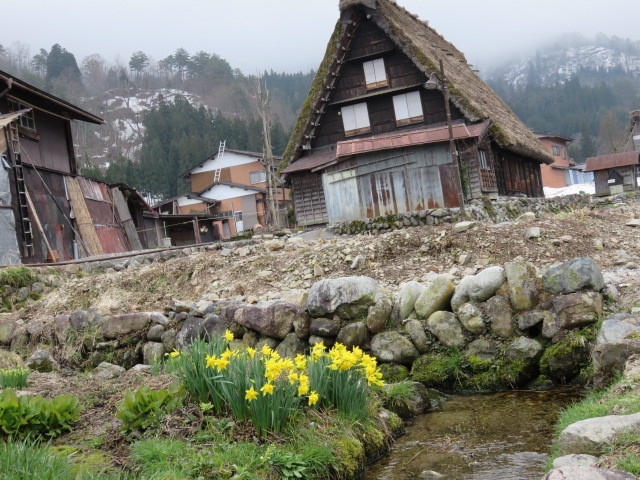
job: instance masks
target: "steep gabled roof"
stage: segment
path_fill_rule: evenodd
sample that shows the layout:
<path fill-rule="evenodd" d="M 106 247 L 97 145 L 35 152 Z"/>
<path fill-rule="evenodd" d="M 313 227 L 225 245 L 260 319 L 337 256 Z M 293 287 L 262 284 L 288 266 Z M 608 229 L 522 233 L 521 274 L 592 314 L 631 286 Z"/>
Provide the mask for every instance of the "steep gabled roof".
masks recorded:
<path fill-rule="evenodd" d="M 452 101 L 471 123 L 489 119 L 492 123 L 491 129 L 493 138 L 502 148 L 544 163 L 553 163 L 553 159 L 533 133 L 513 112 L 504 102 L 469 66 L 464 55 L 427 24 L 391 0 L 340 0 L 342 14 L 327 47 L 325 56 L 314 79 L 308 96 L 304 104 L 283 157 L 281 168 L 297 160 L 315 110 L 325 92 L 324 88 L 332 74 L 339 73 L 333 64 L 334 56 L 341 46 L 352 13 L 360 9 L 385 32 L 394 43 L 427 77 L 439 71 L 439 61 L 442 60 Z"/>
<path fill-rule="evenodd" d="M 185 179 L 190 175 L 193 170 L 200 167 L 204 165 L 204 163 L 217 157 L 218 153 L 216 153 L 208 157 L 197 164 L 192 166 L 188 170 L 181 174 L 178 178 Z M 225 149 L 225 153 L 228 152 L 246 156 L 253 157 L 259 160 L 263 158 L 264 154 L 261 152 L 254 152 L 238 150 L 230 149 Z M 274 156 L 273 158 L 280 161 L 282 157 Z"/>
<path fill-rule="evenodd" d="M 266 189 L 238 183 L 225 181 L 218 181 L 195 193 L 199 196 L 215 187 L 215 186 L 220 185 L 228 186 L 234 188 L 239 188 L 239 189 L 255 191 L 261 193 L 266 193 Z"/>

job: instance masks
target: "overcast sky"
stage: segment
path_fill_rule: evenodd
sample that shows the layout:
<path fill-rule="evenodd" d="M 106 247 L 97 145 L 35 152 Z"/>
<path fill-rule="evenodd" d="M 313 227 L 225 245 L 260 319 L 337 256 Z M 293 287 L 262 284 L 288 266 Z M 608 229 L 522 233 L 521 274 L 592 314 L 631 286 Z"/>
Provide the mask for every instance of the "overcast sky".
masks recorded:
<path fill-rule="evenodd" d="M 48 50 L 56 42 L 75 54 L 79 64 L 85 55 L 98 53 L 111 61 L 118 57 L 126 64 L 132 52 L 140 49 L 158 61 L 182 46 L 192 53 L 202 50 L 218 54 L 229 61 L 232 66 L 250 74 L 263 69 L 292 72 L 317 68 L 338 15 L 338 0 L 28 0 L 10 2 L 4 0 L 3 18 L 21 20 L 3 22 L 0 43 L 10 45 L 17 40 L 30 45 L 32 54 L 42 47 Z M 590 37 L 600 33 L 639 40 L 638 16 L 634 11 L 637 0 L 539 0 L 535 1 L 503 0 L 398 0 L 399 4 L 429 21 L 430 25 L 465 53 L 469 62 L 484 70 L 498 59 L 506 58 L 568 32 L 577 32 Z"/>

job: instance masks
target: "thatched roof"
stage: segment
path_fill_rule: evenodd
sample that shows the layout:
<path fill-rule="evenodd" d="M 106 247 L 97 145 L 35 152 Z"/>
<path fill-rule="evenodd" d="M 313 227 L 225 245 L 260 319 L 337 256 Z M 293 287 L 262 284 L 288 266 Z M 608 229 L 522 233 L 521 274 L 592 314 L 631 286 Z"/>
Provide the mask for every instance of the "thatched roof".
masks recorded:
<path fill-rule="evenodd" d="M 553 159 L 530 129 L 526 127 L 504 102 L 469 66 L 464 55 L 427 24 L 391 0 L 341 0 L 342 17 L 338 22 L 328 45 L 325 56 L 312 84 L 309 94 L 299 116 L 291 138 L 283 157 L 284 166 L 298 159 L 305 134 L 315 108 L 323 94 L 323 87 L 330 72 L 333 57 L 339 46 L 346 27 L 346 20 L 353 8 L 363 8 L 370 17 L 413 62 L 427 77 L 439 70 L 438 61 L 442 59 L 452 101 L 471 123 L 489 119 L 492 123 L 492 136 L 499 146 L 520 155 L 545 163 L 553 163 Z"/>

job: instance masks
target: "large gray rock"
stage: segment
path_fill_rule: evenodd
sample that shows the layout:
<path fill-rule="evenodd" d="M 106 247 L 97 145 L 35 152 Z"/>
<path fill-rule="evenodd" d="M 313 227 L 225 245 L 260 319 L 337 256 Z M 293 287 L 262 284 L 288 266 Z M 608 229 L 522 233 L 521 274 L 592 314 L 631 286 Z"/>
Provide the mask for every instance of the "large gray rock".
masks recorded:
<path fill-rule="evenodd" d="M 555 294 L 567 294 L 576 292 L 583 289 L 591 289 L 597 291 L 604 289 L 604 279 L 600 269 L 590 257 L 581 257 L 562 264 L 545 272 L 542 278 L 543 288 L 548 292 Z"/>
<path fill-rule="evenodd" d="M 449 275 L 438 275 L 429 283 L 417 299 L 415 303 L 415 311 L 420 318 L 427 319 L 435 312 L 449 309 L 451 300 L 455 290 L 454 286 Z"/>
<path fill-rule="evenodd" d="M 143 355 L 143 363 L 147 365 L 151 365 L 158 362 L 162 360 L 165 352 L 163 344 L 158 342 L 148 342 L 144 344 L 142 351 Z"/>
<path fill-rule="evenodd" d="M 273 338 L 284 339 L 293 329 L 293 323 L 299 313 L 299 308 L 295 305 L 284 302 L 275 302 L 271 304 L 243 305 L 235 310 L 233 317 L 234 321 L 241 325 Z"/>
<path fill-rule="evenodd" d="M 16 328 L 16 322 L 13 320 L 4 320 L 0 322 L 0 344 L 7 345 L 10 343 L 14 332 Z"/>
<path fill-rule="evenodd" d="M 393 306 L 390 300 L 385 297 L 380 297 L 374 306 L 369 307 L 366 323 L 367 327 L 371 333 L 376 334 L 381 332 L 384 330 L 392 315 Z"/>
<path fill-rule="evenodd" d="M 509 299 L 504 295 L 496 295 L 488 300 L 484 305 L 485 316 L 487 317 L 490 323 L 491 329 L 494 333 L 504 338 L 508 338 L 514 335 L 514 328 L 512 316 L 511 303 Z"/>
<path fill-rule="evenodd" d="M 334 279 L 323 279 L 313 285 L 310 289 L 307 301 L 308 312 L 315 317 L 320 317 L 330 315 L 334 313 L 345 319 L 352 319 L 366 316 L 370 306 L 375 305 L 380 295 L 378 283 L 370 277 L 358 276 L 354 277 L 345 277 Z"/>
<path fill-rule="evenodd" d="M 374 357 L 381 362 L 389 362 L 407 365 L 412 363 L 419 355 L 419 353 L 411 341 L 399 333 L 394 331 L 387 331 L 374 336 L 371 342 L 371 350 Z"/>
<path fill-rule="evenodd" d="M 285 338 L 276 348 L 276 352 L 283 358 L 295 358 L 299 354 L 304 354 L 309 345 L 308 343 L 298 338 L 295 333 L 289 333 Z"/>
<path fill-rule="evenodd" d="M 625 364 L 631 355 L 636 354 L 640 354 L 640 340 L 622 340 L 615 342 L 603 343 L 595 346 L 591 352 L 594 370 L 594 385 L 599 388 L 603 388 L 609 385 L 615 379 L 618 374 L 624 370 Z"/>
<path fill-rule="evenodd" d="M 506 278 L 503 267 L 498 266 L 488 268 L 473 276 L 467 276 L 462 279 L 456 288 L 451 301 L 452 309 L 455 311 L 463 304 L 470 300 L 480 302 L 484 302 L 493 296 L 505 282 Z"/>
<path fill-rule="evenodd" d="M 628 336 L 635 333 L 640 333 L 640 316 L 623 313 L 619 313 L 610 317 L 603 322 L 596 340 L 596 344 L 601 344 L 609 342 L 615 342 L 623 340 Z"/>
<path fill-rule="evenodd" d="M 162 340 L 162 335 L 164 334 L 165 330 L 164 326 L 155 324 L 148 331 L 146 336 L 149 341 L 156 342 L 161 342 Z"/>
<path fill-rule="evenodd" d="M 479 338 L 469 344 L 465 352 L 465 357 L 476 357 L 485 362 L 493 361 L 498 353 L 500 345 L 496 341 L 489 339 Z"/>
<path fill-rule="evenodd" d="M 548 472 L 541 480 L 634 480 L 637 478 L 630 473 L 619 470 L 613 470 L 584 466 L 565 466 L 567 467 L 556 468 Z"/>
<path fill-rule="evenodd" d="M 55 339 L 58 344 L 63 344 L 66 342 L 71 329 L 70 319 L 70 315 L 59 315 L 54 317 L 52 325 L 53 335 Z"/>
<path fill-rule="evenodd" d="M 534 311 L 527 312 L 518 317 L 518 328 L 521 330 L 526 330 L 533 327 L 545 322 L 545 319 L 548 323 L 553 320 L 551 312 L 544 310 L 532 310 Z M 553 337 L 552 334 L 549 338 Z"/>
<path fill-rule="evenodd" d="M 314 335 L 328 337 L 333 337 L 337 336 L 340 331 L 341 325 L 340 318 L 337 316 L 331 319 L 329 318 L 315 318 L 311 320 L 310 329 L 311 335 Z"/>
<path fill-rule="evenodd" d="M 506 357 L 513 360 L 518 360 L 533 361 L 537 359 L 541 356 L 544 349 L 542 345 L 536 340 L 521 336 L 512 342 L 508 347 L 506 351 Z"/>
<path fill-rule="evenodd" d="M 117 377 L 123 374 L 126 370 L 124 367 L 106 362 L 101 362 L 94 370 L 92 373 L 95 377 L 103 379 L 112 379 Z"/>
<path fill-rule="evenodd" d="M 336 342 L 345 345 L 350 348 L 355 346 L 362 347 L 366 344 L 368 337 L 368 332 L 366 324 L 363 322 L 353 322 L 342 327 L 336 339 Z"/>
<path fill-rule="evenodd" d="M 406 322 L 404 327 L 420 354 L 423 354 L 429 351 L 431 344 L 428 339 L 423 326 L 422 322 L 418 320 L 410 320 Z"/>
<path fill-rule="evenodd" d="M 456 314 L 460 322 L 466 329 L 475 334 L 479 334 L 483 332 L 486 326 L 485 322 L 484 322 L 482 309 L 476 304 L 471 301 L 460 306 L 457 311 Z"/>
<path fill-rule="evenodd" d="M 299 315 L 295 318 L 293 323 L 294 331 L 299 339 L 307 341 L 310 335 L 310 330 L 311 318 L 306 311 L 301 311 Z"/>
<path fill-rule="evenodd" d="M 27 367 L 31 369 L 42 373 L 55 371 L 59 370 L 59 366 L 55 359 L 46 351 L 42 350 L 38 350 L 33 353 L 25 363 Z"/>
<path fill-rule="evenodd" d="M 599 458 L 592 455 L 584 454 L 569 454 L 556 458 L 553 462 L 553 468 L 559 468 L 571 466 L 580 466 L 593 467 L 599 462 Z"/>
<path fill-rule="evenodd" d="M 534 309 L 539 300 L 539 289 L 535 266 L 529 262 L 521 261 L 510 262 L 505 263 L 504 267 L 507 280 L 509 296 L 512 306 L 515 311 L 522 311 Z"/>
<path fill-rule="evenodd" d="M 443 311 L 439 311 L 432 314 L 427 321 L 427 327 L 430 332 L 437 337 L 442 344 L 448 347 L 462 347 L 465 343 L 465 339 L 462 330 L 462 326 L 454 314 L 450 312 Z"/>
<path fill-rule="evenodd" d="M 204 329 L 203 325 L 204 323 L 204 319 L 197 317 L 188 317 L 183 323 L 180 329 L 173 339 L 174 344 L 174 348 L 180 351 L 191 345 L 194 340 L 200 339 L 203 335 Z M 163 343 L 165 343 L 165 339 L 163 339 Z"/>
<path fill-rule="evenodd" d="M 601 293 L 591 292 L 583 292 L 559 296 L 553 299 L 553 311 L 557 323 L 561 328 L 570 329 L 579 328 L 597 322 L 603 312 L 603 302 Z"/>
<path fill-rule="evenodd" d="M 605 445 L 611 443 L 616 436 L 631 429 L 636 429 L 640 428 L 640 413 L 636 413 L 629 415 L 612 415 L 587 419 L 571 424 L 562 431 L 557 440 L 559 455 L 576 454 L 589 454 L 597 452 Z"/>
<path fill-rule="evenodd" d="M 116 339 L 121 336 L 128 335 L 142 330 L 151 324 L 167 325 L 168 320 L 164 315 L 158 312 L 141 312 L 113 316 L 103 318 L 100 322 L 100 330 L 105 339 Z"/>
<path fill-rule="evenodd" d="M 417 282 L 411 281 L 404 284 L 399 293 L 394 306 L 392 316 L 394 321 L 401 322 L 409 317 L 413 313 L 416 301 L 427 287 Z"/>

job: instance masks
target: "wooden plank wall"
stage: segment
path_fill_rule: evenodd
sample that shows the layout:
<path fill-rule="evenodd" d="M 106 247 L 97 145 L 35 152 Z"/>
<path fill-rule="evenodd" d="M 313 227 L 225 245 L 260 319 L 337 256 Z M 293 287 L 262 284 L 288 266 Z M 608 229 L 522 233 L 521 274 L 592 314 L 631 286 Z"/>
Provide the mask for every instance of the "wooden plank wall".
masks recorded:
<path fill-rule="evenodd" d="M 292 187 L 294 194 L 294 206 L 297 222 L 302 226 L 328 223 L 328 217 L 327 210 L 322 182 L 321 174 L 308 171 L 290 174 Z"/>
<path fill-rule="evenodd" d="M 71 205 L 73 209 L 79 232 L 82 238 L 82 243 L 86 249 L 89 256 L 104 254 L 100 240 L 98 236 L 84 198 L 83 193 L 78 183 L 77 178 L 71 177 L 65 177 L 68 192 Z"/>

